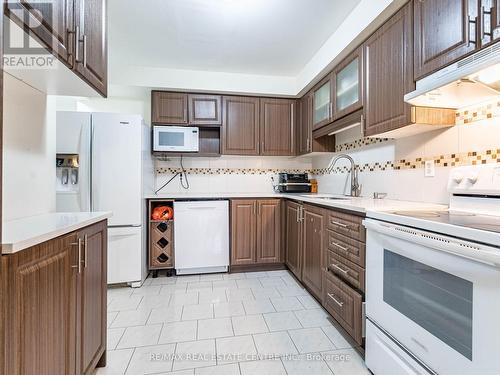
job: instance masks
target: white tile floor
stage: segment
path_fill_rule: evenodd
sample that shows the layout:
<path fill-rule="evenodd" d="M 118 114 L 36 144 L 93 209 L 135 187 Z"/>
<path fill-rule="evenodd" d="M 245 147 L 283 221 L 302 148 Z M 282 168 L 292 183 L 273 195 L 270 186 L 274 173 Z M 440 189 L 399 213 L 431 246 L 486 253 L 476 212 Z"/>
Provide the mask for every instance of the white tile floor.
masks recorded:
<path fill-rule="evenodd" d="M 187 375 L 296 375 L 308 374 L 361 375 L 369 374 L 361 358 L 327 319 L 327 314 L 317 302 L 287 271 L 272 271 L 231 274 L 148 278 L 142 288 L 109 288 L 108 293 L 108 363 L 106 368 L 96 370 L 96 375 L 135 375 L 158 374 Z"/>

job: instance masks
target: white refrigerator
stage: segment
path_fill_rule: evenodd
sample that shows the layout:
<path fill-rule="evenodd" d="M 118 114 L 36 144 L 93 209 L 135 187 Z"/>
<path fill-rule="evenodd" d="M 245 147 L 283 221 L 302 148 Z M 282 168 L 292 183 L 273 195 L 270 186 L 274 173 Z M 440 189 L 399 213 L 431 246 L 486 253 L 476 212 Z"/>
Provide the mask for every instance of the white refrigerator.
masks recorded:
<path fill-rule="evenodd" d="M 127 283 L 135 287 L 140 286 L 147 275 L 144 219 L 146 206 L 143 197 L 143 166 L 145 137 L 150 133 L 140 116 L 104 113 L 66 112 L 58 112 L 56 121 L 57 157 L 57 186 L 56 203 L 58 212 L 93 211 L 110 211 L 114 214 L 108 221 L 108 284 Z"/>

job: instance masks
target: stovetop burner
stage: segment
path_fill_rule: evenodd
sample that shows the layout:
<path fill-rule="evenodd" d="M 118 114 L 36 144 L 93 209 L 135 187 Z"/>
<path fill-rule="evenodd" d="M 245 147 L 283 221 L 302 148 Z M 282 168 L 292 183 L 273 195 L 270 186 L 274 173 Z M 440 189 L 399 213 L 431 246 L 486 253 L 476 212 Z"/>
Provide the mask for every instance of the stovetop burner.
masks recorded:
<path fill-rule="evenodd" d="M 393 214 L 431 221 L 446 224 L 470 228 L 493 232 L 500 233 L 500 216 L 485 215 L 462 211 L 395 211 Z"/>

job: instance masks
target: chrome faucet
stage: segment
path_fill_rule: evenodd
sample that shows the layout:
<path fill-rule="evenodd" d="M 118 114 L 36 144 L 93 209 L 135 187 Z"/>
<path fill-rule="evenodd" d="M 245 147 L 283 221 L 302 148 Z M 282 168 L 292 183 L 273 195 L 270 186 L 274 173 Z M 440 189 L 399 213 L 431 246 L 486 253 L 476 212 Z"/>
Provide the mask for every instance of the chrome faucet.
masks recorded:
<path fill-rule="evenodd" d="M 361 192 L 361 188 L 358 181 L 358 171 L 357 166 L 354 161 L 349 155 L 345 154 L 340 154 L 332 159 L 329 164 L 327 168 L 327 172 L 331 172 L 338 160 L 343 159 L 347 159 L 351 164 L 350 172 L 351 180 L 351 191 L 350 195 L 353 197 L 359 197 Z"/>

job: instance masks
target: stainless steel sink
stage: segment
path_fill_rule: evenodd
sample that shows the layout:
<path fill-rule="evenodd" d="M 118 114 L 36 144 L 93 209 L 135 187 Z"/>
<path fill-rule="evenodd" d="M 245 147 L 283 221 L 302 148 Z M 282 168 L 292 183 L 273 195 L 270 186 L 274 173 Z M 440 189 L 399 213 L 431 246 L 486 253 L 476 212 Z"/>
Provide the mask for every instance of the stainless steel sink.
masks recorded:
<path fill-rule="evenodd" d="M 303 197 L 319 199 L 326 200 L 347 200 L 351 199 L 350 197 L 346 196 L 340 196 L 321 194 L 302 194 L 301 196 Z"/>
<path fill-rule="evenodd" d="M 351 198 L 349 197 L 323 197 L 318 199 L 329 200 L 348 200 Z"/>

